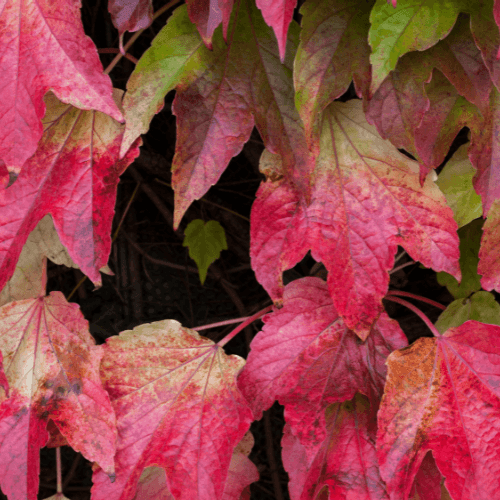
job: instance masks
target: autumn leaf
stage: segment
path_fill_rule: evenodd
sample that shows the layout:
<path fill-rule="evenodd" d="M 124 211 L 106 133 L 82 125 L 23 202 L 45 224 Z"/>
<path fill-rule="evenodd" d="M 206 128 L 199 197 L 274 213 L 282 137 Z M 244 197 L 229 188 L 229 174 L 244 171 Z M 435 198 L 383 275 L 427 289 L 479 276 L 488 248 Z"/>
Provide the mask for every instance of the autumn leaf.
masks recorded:
<path fill-rule="evenodd" d="M 140 477 L 145 467 L 158 464 L 166 471 L 169 490 L 177 500 L 222 498 L 233 450 L 248 430 L 251 422 L 251 412 L 236 386 L 236 375 L 245 362 L 236 355 L 226 356 L 221 348 L 196 332 L 182 327 L 176 320 L 167 320 L 140 326 L 107 339 L 101 366 L 101 378 L 110 396 L 117 418 L 118 437 L 116 458 L 116 480 L 113 484 L 100 468 L 94 470 L 92 494 L 93 500 L 127 500 L 133 497 Z"/>
<path fill-rule="evenodd" d="M 33 500 L 37 499 L 39 470 L 39 449 L 46 445 L 49 436 L 46 429 L 48 420 L 52 420 L 74 450 L 79 451 L 89 460 L 98 462 L 109 475 L 114 474 L 114 458 L 116 442 L 116 429 L 115 416 L 108 395 L 103 388 L 99 376 L 99 365 L 103 354 L 102 347 L 96 345 L 88 330 L 88 323 L 83 317 L 77 305 L 68 303 L 60 292 L 52 292 L 50 296 L 13 302 L 0 308 L 0 349 L 3 355 L 3 364 L 9 387 L 9 396 L 0 403 L 0 485 L 10 499 Z"/>
<path fill-rule="evenodd" d="M 282 308 L 263 317 L 264 327 L 252 341 L 247 363 L 238 377 L 238 386 L 252 409 L 255 419 L 261 419 L 263 411 L 271 406 L 276 399 L 285 407 L 285 418 L 292 428 L 294 434 L 304 443 L 314 445 L 322 442 L 325 437 L 325 409 L 333 403 L 340 402 L 353 398 L 356 392 L 364 393 L 374 405 L 378 404 L 383 391 L 386 370 L 385 361 L 390 352 L 406 345 L 407 341 L 400 327 L 384 313 L 380 316 L 367 340 L 363 344 L 354 332 L 350 331 L 334 307 L 325 282 L 318 278 L 308 277 L 291 282 L 285 289 Z"/>
<path fill-rule="evenodd" d="M 80 2 L 76 0 L 58 1 L 44 0 L 37 2 L 29 0 L 5 0 L 0 11 L 0 58 L 3 67 L 0 77 L 0 156 L 9 167 L 19 172 L 27 159 L 34 154 L 43 131 L 42 122 L 45 112 L 44 96 L 49 89 L 63 102 L 85 110 L 93 109 L 108 115 L 121 122 L 124 117 L 113 100 L 111 80 L 108 75 L 104 75 L 95 45 L 89 37 L 85 35 L 80 14 Z"/>
<path fill-rule="evenodd" d="M 430 178 L 421 188 L 414 163 L 380 138 L 375 129 L 367 123 L 358 100 L 352 100 L 347 103 L 333 102 L 324 113 L 320 152 L 311 179 L 311 203 L 307 206 L 301 194 L 283 180 L 263 183 L 259 189 L 251 214 L 251 250 L 252 266 L 258 279 L 276 303 L 280 303 L 282 296 L 282 271 L 292 267 L 304 257 L 310 248 L 314 259 L 323 263 L 328 271 L 328 284 L 334 305 L 349 327 L 356 331 L 363 340 L 368 336 L 370 327 L 382 310 L 381 300 L 386 293 L 389 281 L 388 271 L 392 267 L 397 245 L 403 246 L 412 258 L 437 271 L 444 270 L 460 280 L 458 242 L 455 221 L 443 195 Z"/>
<path fill-rule="evenodd" d="M 12 186 L 0 191 L 0 209 L 2 214 L 0 260 L 0 290 L 13 274 L 21 251 L 30 233 L 44 216 L 50 213 L 62 244 L 66 247 L 71 258 L 98 287 L 101 283 L 100 270 L 107 262 L 111 247 L 110 233 L 119 176 L 139 154 L 140 139 L 119 162 L 118 157 L 124 127 L 108 116 L 94 111 L 85 111 L 63 104 L 52 94 L 46 94 L 47 110 L 44 119 L 45 133 L 34 156 L 28 161 Z"/>
<path fill-rule="evenodd" d="M 386 482 L 391 498 L 407 498 L 414 478 L 426 453 L 431 449 L 438 468 L 445 478 L 445 485 L 452 498 L 460 498 L 465 500 L 495 498 L 500 488 L 500 392 L 499 388 L 500 372 L 500 327 L 469 321 L 456 328 L 451 328 L 438 338 L 420 338 L 408 348 L 393 352 L 387 360 L 388 371 L 384 394 L 378 414 L 377 453 L 382 477 Z"/>
<path fill-rule="evenodd" d="M 123 104 L 127 123 L 121 155 L 137 137 L 148 130 L 153 115 L 161 110 L 166 93 L 174 88 L 178 91 L 171 108 L 177 119 L 176 151 L 172 163 L 172 183 L 175 194 L 174 228 L 178 227 L 183 215 L 193 201 L 202 197 L 218 180 L 232 158 L 240 152 L 247 141 L 255 124 L 268 149 L 282 156 L 285 175 L 307 195 L 312 156 L 307 147 L 302 123 L 295 107 L 292 68 L 299 30 L 296 23 L 289 24 L 288 55 L 283 66 L 279 64 L 276 43 L 260 12 L 250 0 L 239 0 L 234 7 L 226 46 L 218 29 L 213 35 L 213 51 L 208 51 L 201 41 L 195 27 L 190 23 L 184 6 L 178 8 L 148 51 L 143 55 L 129 81 Z M 179 53 L 179 37 L 185 40 Z"/>

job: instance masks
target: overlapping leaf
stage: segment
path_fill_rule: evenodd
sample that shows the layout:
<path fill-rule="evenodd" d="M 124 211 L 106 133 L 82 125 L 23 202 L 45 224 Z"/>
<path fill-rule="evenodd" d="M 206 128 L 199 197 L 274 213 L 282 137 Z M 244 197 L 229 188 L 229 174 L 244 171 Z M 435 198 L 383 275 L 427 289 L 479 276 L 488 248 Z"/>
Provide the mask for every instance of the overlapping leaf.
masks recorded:
<path fill-rule="evenodd" d="M 356 392 L 364 393 L 375 406 L 382 394 L 385 377 L 385 359 L 391 351 L 406 345 L 406 339 L 399 326 L 383 312 L 372 330 L 370 337 L 363 343 L 346 326 L 333 305 L 325 282 L 317 278 L 309 277 L 291 282 L 285 289 L 282 308 L 264 317 L 265 328 L 252 341 L 247 363 L 238 378 L 238 385 L 252 409 L 256 419 L 261 419 L 262 411 L 270 407 L 276 399 L 285 406 L 285 419 L 292 427 L 294 435 L 304 442 L 313 446 L 322 442 L 326 434 L 324 411 L 330 404 L 352 399 Z"/>
<path fill-rule="evenodd" d="M 303 258 L 309 249 L 316 260 L 324 263 L 328 271 L 328 285 L 335 307 L 348 326 L 365 339 L 373 322 L 382 310 L 381 300 L 387 290 L 389 280 L 388 271 L 392 267 L 397 245 L 403 246 L 413 258 L 438 271 L 443 269 L 460 280 L 458 241 L 453 215 L 442 194 L 431 179 L 427 179 L 424 186 L 420 187 L 418 175 L 412 171 L 412 162 L 379 137 L 375 129 L 367 124 L 359 100 L 346 103 L 333 102 L 324 113 L 320 150 L 311 180 L 311 203 L 307 205 L 299 194 L 283 180 L 263 184 L 259 190 L 251 213 L 251 250 L 252 266 L 259 281 L 266 289 L 275 302 L 280 302 L 282 295 L 282 271 L 292 267 Z"/>
<path fill-rule="evenodd" d="M 0 406 L 0 486 L 11 500 L 33 500 L 37 498 L 39 475 L 39 449 L 46 445 L 48 439 L 47 422 L 51 418 L 73 449 L 80 451 L 89 460 L 98 462 L 108 475 L 114 474 L 114 459 L 117 432 L 114 412 L 108 395 L 102 386 L 99 376 L 99 365 L 103 354 L 102 347 L 96 345 L 88 330 L 88 323 L 83 317 L 77 305 L 68 303 L 60 292 L 52 292 L 50 296 L 10 303 L 0 308 L 0 349 L 3 355 L 3 364 L 9 387 L 9 397 L 2 400 Z"/>
<path fill-rule="evenodd" d="M 47 111 L 44 120 L 45 131 L 36 153 L 26 164 L 13 185 L 0 191 L 0 209 L 2 216 L 0 228 L 0 290 L 13 273 L 19 256 L 29 234 L 46 214 L 51 214 L 60 239 L 73 260 L 97 286 L 101 283 L 99 271 L 107 262 L 111 246 L 110 233 L 119 176 L 139 153 L 139 142 L 133 145 L 124 158 L 118 162 L 118 156 L 124 127 L 108 116 L 94 111 L 84 111 L 62 103 L 52 94 L 46 94 Z"/>
<path fill-rule="evenodd" d="M 232 157 L 239 153 L 248 139 L 255 123 L 268 149 L 283 156 L 284 174 L 307 195 L 311 159 L 300 118 L 295 108 L 292 74 L 292 60 L 298 40 L 298 27 L 296 23 L 290 24 L 286 65 L 280 65 L 274 35 L 264 22 L 260 12 L 250 0 L 240 0 L 234 5 L 226 47 L 219 30 L 215 32 L 213 39 L 213 53 L 206 49 L 188 18 L 184 7 L 179 7 L 141 59 L 128 83 L 124 104 L 127 126 L 122 153 L 140 133 L 146 132 L 153 115 L 162 109 L 164 96 L 170 90 L 176 88 L 177 92 L 172 109 L 177 118 L 176 152 L 172 164 L 172 182 L 175 193 L 174 227 L 178 227 L 181 218 L 193 200 L 198 199 L 217 181 Z"/>
<path fill-rule="evenodd" d="M 237 356 L 226 356 L 221 348 L 191 330 L 182 327 L 176 320 L 167 320 L 140 326 L 107 339 L 104 358 L 101 364 L 101 377 L 110 397 L 117 416 L 118 437 L 116 459 L 116 480 L 113 484 L 100 468 L 94 472 L 92 495 L 93 500 L 132 500 L 139 478 L 145 467 L 158 464 L 166 470 L 169 490 L 176 500 L 207 499 L 222 499 L 233 449 L 238 444 L 249 428 L 251 421 L 251 412 L 236 386 L 236 375 L 245 362 Z"/>
<path fill-rule="evenodd" d="M 459 13 L 468 11 L 469 5 L 469 0 L 447 0 L 439 2 L 429 2 L 425 0 L 399 0 L 396 9 L 383 0 L 378 0 L 371 12 L 370 19 L 371 26 L 369 36 L 369 42 L 372 49 L 370 60 L 373 70 L 371 89 L 372 94 L 377 90 L 387 75 L 394 69 L 399 58 L 409 52 L 418 50 L 422 51 L 431 47 L 448 35 L 456 21 Z"/>
<path fill-rule="evenodd" d="M 300 41 L 294 63 L 294 84 L 296 92 L 295 102 L 303 122 L 309 147 L 313 148 L 320 134 L 321 114 L 325 107 L 344 93 L 353 79 L 359 97 L 367 97 L 370 83 L 371 69 L 369 62 L 370 48 L 366 39 L 369 27 L 369 14 L 374 0 L 360 0 L 347 3 L 341 0 L 313 0 L 304 3 L 300 11 L 304 17 L 301 24 Z"/>
<path fill-rule="evenodd" d="M 438 468 L 445 478 L 445 484 L 452 497 L 465 500 L 495 498 L 500 492 L 500 348 L 499 341 L 500 327 L 469 321 L 456 328 L 452 328 L 438 338 L 420 338 L 408 348 L 394 352 L 388 358 L 388 372 L 384 395 L 378 414 L 377 451 L 382 477 L 386 482 L 391 498 L 407 498 L 417 471 L 427 451 L 431 449 Z"/>
<path fill-rule="evenodd" d="M 81 19 L 79 0 L 54 1 L 50 0 L 3 0 L 0 9 L 0 58 L 2 69 L 0 76 L 0 156 L 10 169 L 14 169 L 18 173 L 26 160 L 34 154 L 43 130 L 41 121 L 45 113 L 44 95 L 50 88 L 61 101 L 86 110 L 94 109 L 107 114 L 119 121 L 124 118 L 112 98 L 112 85 L 109 77 L 103 74 L 96 48 L 90 38 L 85 35 Z"/>

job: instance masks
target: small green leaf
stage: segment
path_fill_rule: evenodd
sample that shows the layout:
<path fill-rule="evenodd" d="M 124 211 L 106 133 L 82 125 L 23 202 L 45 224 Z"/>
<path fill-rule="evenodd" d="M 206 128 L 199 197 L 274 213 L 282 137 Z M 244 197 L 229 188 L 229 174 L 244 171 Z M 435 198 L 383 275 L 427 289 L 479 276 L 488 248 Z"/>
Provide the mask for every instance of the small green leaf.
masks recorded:
<path fill-rule="evenodd" d="M 491 292 L 481 291 L 474 294 L 469 299 L 458 299 L 452 302 L 440 315 L 435 325 L 439 332 L 443 333 L 448 329 L 452 327 L 457 327 L 469 320 L 475 320 L 484 323 L 500 325 L 500 306 Z"/>
<path fill-rule="evenodd" d="M 201 284 L 203 285 L 205 280 L 208 268 L 213 262 L 219 258 L 221 250 L 228 249 L 224 229 L 218 222 L 213 220 L 209 221 L 205 224 L 202 219 L 197 219 L 190 222 L 186 228 L 183 246 L 189 247 L 189 255 L 196 263 L 199 270 Z"/>
<path fill-rule="evenodd" d="M 443 272 L 437 273 L 437 280 L 441 285 L 446 286 L 455 299 L 466 298 L 472 293 L 481 290 L 480 276 L 477 272 L 479 259 L 478 255 L 482 233 L 483 219 L 476 219 L 458 230 L 458 234 L 460 239 L 460 257 L 459 261 L 462 274 L 462 281 L 459 283 L 454 277 L 447 273 Z"/>

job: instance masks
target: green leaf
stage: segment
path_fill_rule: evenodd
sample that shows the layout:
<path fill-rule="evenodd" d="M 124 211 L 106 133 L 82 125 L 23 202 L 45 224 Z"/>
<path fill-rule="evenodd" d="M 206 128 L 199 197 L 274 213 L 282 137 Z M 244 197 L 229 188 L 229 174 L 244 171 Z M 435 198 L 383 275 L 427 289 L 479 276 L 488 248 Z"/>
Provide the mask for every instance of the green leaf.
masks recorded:
<path fill-rule="evenodd" d="M 224 228 L 218 222 L 213 220 L 209 221 L 205 224 L 202 219 L 197 219 L 190 222 L 185 230 L 185 237 L 182 245 L 189 248 L 189 255 L 196 263 L 199 270 L 201 284 L 203 285 L 205 280 L 208 268 L 212 263 L 220 257 L 221 250 L 227 250 L 227 245 Z"/>
<path fill-rule="evenodd" d="M 476 172 L 467 155 L 468 144 L 463 144 L 456 152 L 453 156 L 447 163 L 441 172 L 436 183 L 446 197 L 447 203 L 454 213 L 454 218 L 460 228 L 482 215 L 482 207 L 481 198 L 474 189 L 472 180 Z"/>
<path fill-rule="evenodd" d="M 462 280 L 459 285 L 457 280 L 449 274 L 444 272 L 437 273 L 437 280 L 441 285 L 446 286 L 455 299 L 466 298 L 472 293 L 481 290 L 480 276 L 477 272 L 479 259 L 478 255 L 482 233 L 483 219 L 476 219 L 458 230 L 458 234 L 460 239 L 460 257 L 459 262 L 462 274 Z"/>
<path fill-rule="evenodd" d="M 443 333 L 448 329 L 452 327 L 457 327 L 469 320 L 475 320 L 484 323 L 500 325 L 500 306 L 491 292 L 481 291 L 474 294 L 469 299 L 460 299 L 453 301 L 439 317 L 435 325 L 439 332 Z"/>

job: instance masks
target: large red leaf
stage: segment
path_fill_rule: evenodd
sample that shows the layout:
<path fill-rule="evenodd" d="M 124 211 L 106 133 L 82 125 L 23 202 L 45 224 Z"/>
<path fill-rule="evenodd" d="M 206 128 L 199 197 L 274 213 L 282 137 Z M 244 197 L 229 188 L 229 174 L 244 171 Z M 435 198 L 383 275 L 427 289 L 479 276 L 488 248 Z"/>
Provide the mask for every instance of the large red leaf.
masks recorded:
<path fill-rule="evenodd" d="M 109 76 L 103 74 L 96 48 L 90 38 L 85 35 L 81 19 L 79 0 L 54 1 L 50 0 L 3 0 L 0 4 L 0 59 L 2 67 L 0 74 L 0 156 L 7 165 L 18 172 L 27 159 L 33 155 L 42 133 L 42 118 L 46 109 L 42 97 L 50 89 L 64 102 L 86 110 L 94 109 L 107 114 L 119 121 L 124 118 L 112 98 L 112 86 Z"/>
<path fill-rule="evenodd" d="M 407 499 L 415 476 L 426 453 L 431 449 L 437 465 L 446 480 L 445 484 L 452 497 L 464 500 L 477 500 L 497 498 L 500 494 L 500 345 L 500 327 L 468 320 L 458 328 L 451 328 L 439 338 L 421 338 L 408 348 L 394 352 L 388 358 L 388 372 L 384 395 L 378 414 L 377 449 L 381 472 L 392 498 Z"/>
<path fill-rule="evenodd" d="M 92 495 L 93 500 L 128 500 L 133 498 L 137 483 L 144 468 L 151 465 L 159 465 L 165 469 L 169 490 L 177 500 L 205 500 L 222 498 L 233 450 L 248 430 L 251 422 L 251 411 L 236 386 L 236 375 L 245 362 L 237 356 L 226 356 L 221 348 L 172 319 L 140 326 L 107 339 L 104 358 L 101 364 L 101 377 L 110 397 L 117 416 L 118 439 L 116 458 L 116 480 L 113 484 L 100 468 L 94 472 Z"/>
<path fill-rule="evenodd" d="M 0 192 L 0 207 L 3 222 L 0 226 L 0 290 L 13 273 L 19 256 L 29 234 L 46 214 L 51 214 L 60 239 L 73 260 L 97 286 L 101 283 L 99 269 L 106 265 L 111 246 L 110 235 L 117 187 L 119 176 L 139 153 L 139 143 L 134 144 L 125 157 L 117 161 L 124 127 L 108 116 L 94 111 L 85 111 L 63 104 L 52 94 L 46 94 L 47 111 L 44 120 L 45 131 L 35 155 L 28 161 L 12 186 Z"/>
<path fill-rule="evenodd" d="M 99 376 L 99 365 L 103 354 L 102 347 L 96 345 L 88 330 L 88 323 L 83 317 L 77 305 L 68 303 L 60 292 L 52 292 L 50 296 L 10 303 L 0 308 L 0 349 L 3 354 L 5 372 L 9 385 L 9 398 L 2 401 L 0 407 L 0 485 L 10 500 L 33 500 L 37 498 L 39 469 L 39 449 L 47 444 L 48 434 L 46 430 L 48 419 L 53 421 L 72 448 L 82 453 L 88 460 L 98 462 L 109 475 L 114 474 L 114 459 L 117 432 L 114 412 L 108 395 L 103 388 Z"/>
<path fill-rule="evenodd" d="M 307 205 L 301 195 L 285 181 L 267 182 L 260 187 L 251 213 L 251 252 L 252 266 L 258 280 L 266 289 L 276 304 L 282 299 L 282 272 L 298 263 L 311 248 L 313 258 L 324 263 L 329 273 L 328 284 L 333 303 L 348 327 L 353 329 L 365 340 L 371 325 L 382 310 L 381 300 L 387 290 L 389 279 L 388 271 L 392 267 L 397 245 L 403 246 L 414 259 L 437 271 L 444 270 L 460 279 L 457 225 L 443 195 L 430 178 L 421 188 L 414 163 L 380 138 L 375 129 L 367 123 L 358 100 L 346 103 L 334 102 L 324 112 L 320 151 L 311 180 L 311 203 Z"/>
<path fill-rule="evenodd" d="M 325 410 L 330 404 L 352 399 L 357 391 L 365 394 L 375 406 L 382 395 L 386 372 L 385 361 L 390 352 L 406 345 L 406 338 L 397 323 L 382 313 L 367 340 L 363 344 L 356 335 L 346 327 L 332 303 L 326 283 L 318 278 L 308 277 L 289 283 L 285 289 L 282 308 L 263 317 L 264 327 L 252 341 L 247 363 L 238 377 L 238 385 L 253 411 L 255 419 L 260 419 L 264 410 L 269 408 L 276 399 L 285 406 L 285 418 L 292 428 L 295 435 L 312 447 L 325 439 Z"/>

